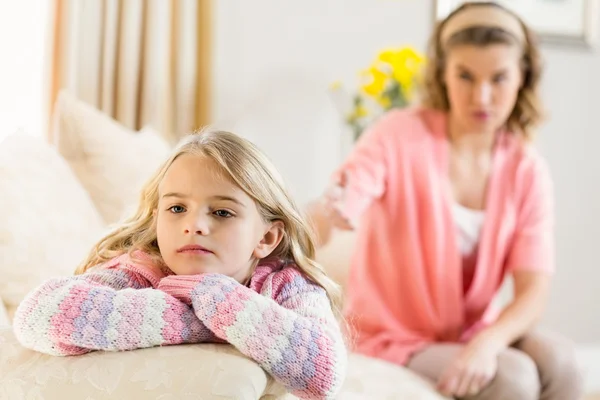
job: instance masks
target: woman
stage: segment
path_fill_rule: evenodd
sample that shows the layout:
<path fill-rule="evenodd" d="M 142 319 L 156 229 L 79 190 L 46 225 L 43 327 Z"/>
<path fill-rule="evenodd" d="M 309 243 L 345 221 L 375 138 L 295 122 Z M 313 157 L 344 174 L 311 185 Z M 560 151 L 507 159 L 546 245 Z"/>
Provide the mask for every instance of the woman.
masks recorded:
<path fill-rule="evenodd" d="M 351 229 L 361 220 L 348 285 L 346 314 L 356 333 L 356 351 L 403 365 L 436 382 L 441 393 L 467 399 L 520 399 L 576 400 L 581 396 L 582 384 L 571 343 L 558 336 L 532 330 L 545 305 L 554 266 L 552 182 L 545 162 L 530 144 L 535 128 L 542 116 L 537 91 L 541 70 L 540 59 L 532 33 L 515 14 L 494 3 L 467 3 L 448 16 L 435 30 L 430 47 L 423 107 L 389 112 L 361 137 L 353 152 L 334 175 L 334 183 L 318 206 L 312 210 L 320 237 L 326 242 L 332 228 Z M 514 278 L 514 299 L 501 311 L 491 301 L 508 273 Z"/>

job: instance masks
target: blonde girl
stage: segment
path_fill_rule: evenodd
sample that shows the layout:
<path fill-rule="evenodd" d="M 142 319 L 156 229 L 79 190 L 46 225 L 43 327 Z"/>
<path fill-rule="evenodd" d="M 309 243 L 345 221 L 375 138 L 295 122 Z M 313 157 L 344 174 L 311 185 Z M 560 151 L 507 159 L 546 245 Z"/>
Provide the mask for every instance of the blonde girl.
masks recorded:
<path fill-rule="evenodd" d="M 336 316 L 339 289 L 314 260 L 315 249 L 311 231 L 269 160 L 251 143 L 231 133 L 216 130 L 187 136 L 143 189 L 137 211 L 98 243 L 72 277 L 57 278 L 46 282 L 31 293 L 18 308 L 14 322 L 16 336 L 25 347 L 52 355 L 76 355 L 96 350 L 117 351 L 185 343 L 228 342 L 255 361 L 297 396 L 304 398 L 334 398 L 342 383 L 346 364 L 346 351 Z"/>

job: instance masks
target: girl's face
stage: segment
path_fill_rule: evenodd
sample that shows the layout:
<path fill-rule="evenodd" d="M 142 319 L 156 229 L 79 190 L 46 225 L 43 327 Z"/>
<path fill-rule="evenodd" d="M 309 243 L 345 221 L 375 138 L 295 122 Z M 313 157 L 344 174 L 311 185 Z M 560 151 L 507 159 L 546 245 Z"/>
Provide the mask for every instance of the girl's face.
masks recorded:
<path fill-rule="evenodd" d="M 452 120 L 463 131 L 467 133 L 487 133 L 494 132 L 505 124 L 514 108 L 523 79 L 521 64 L 521 50 L 518 46 L 501 44 L 482 47 L 470 45 L 459 45 L 448 51 L 444 75 L 444 80 L 450 105 L 450 115 Z"/>
<path fill-rule="evenodd" d="M 261 216 L 254 200 L 241 189 L 208 157 L 185 154 L 177 158 L 170 167 L 159 186 L 159 197 L 158 208 L 155 212 L 158 246 L 166 264 L 176 275 L 192 275 L 206 273 L 218 273 L 230 276 L 241 282 L 245 281 L 250 274 L 255 260 L 267 257 L 276 247 L 282 238 L 283 226 L 281 222 L 265 222 Z"/>

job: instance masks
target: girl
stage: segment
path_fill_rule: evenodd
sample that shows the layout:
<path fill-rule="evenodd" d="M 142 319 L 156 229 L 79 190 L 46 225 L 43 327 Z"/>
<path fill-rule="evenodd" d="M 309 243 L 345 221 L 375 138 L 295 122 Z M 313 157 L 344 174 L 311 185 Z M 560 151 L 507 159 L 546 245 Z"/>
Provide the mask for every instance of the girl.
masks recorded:
<path fill-rule="evenodd" d="M 338 303 L 338 288 L 313 260 L 315 250 L 310 230 L 282 183 L 277 171 L 255 146 L 233 134 L 225 132 L 207 132 L 188 136 L 143 189 L 137 212 L 99 242 L 73 277 L 57 278 L 44 283 L 27 297 L 18 308 L 14 321 L 15 334 L 23 346 L 52 355 L 77 355 L 95 350 L 118 351 L 184 343 L 228 342 L 255 361 L 298 397 L 333 399 L 342 385 L 347 356 L 341 332 L 334 313 Z"/>
<path fill-rule="evenodd" d="M 582 382 L 571 342 L 561 336 L 533 329 L 545 306 L 554 269 L 554 220 L 552 180 L 545 161 L 531 144 L 534 130 L 541 119 L 540 99 L 537 94 L 541 72 L 540 55 L 532 33 L 515 14 L 492 2 L 467 2 L 439 24 L 432 37 L 425 82 L 424 105 L 388 113 L 360 139 L 351 155 L 334 175 L 332 188 L 314 210 L 321 238 L 325 241 L 332 227 L 351 229 L 360 219 L 360 227 L 348 284 L 347 313 L 355 324 L 357 352 L 404 365 L 436 383 L 442 393 L 464 399 L 575 400 L 581 397 Z M 514 279 L 514 297 L 507 307 L 500 311 L 492 301 L 507 274 Z"/>

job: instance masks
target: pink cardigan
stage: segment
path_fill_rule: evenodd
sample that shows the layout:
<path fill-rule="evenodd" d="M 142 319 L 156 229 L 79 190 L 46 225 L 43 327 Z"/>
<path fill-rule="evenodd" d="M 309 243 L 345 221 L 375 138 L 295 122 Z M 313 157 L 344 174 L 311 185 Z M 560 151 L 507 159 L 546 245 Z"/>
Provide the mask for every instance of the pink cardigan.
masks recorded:
<path fill-rule="evenodd" d="M 389 112 L 358 142 L 354 150 L 336 174 L 347 173 L 347 192 L 341 209 L 350 219 L 360 221 L 356 248 L 353 255 L 348 285 L 346 316 L 356 330 L 356 351 L 404 365 L 412 353 L 433 342 L 464 342 L 484 325 L 494 322 L 500 311 L 489 306 L 506 273 L 516 270 L 531 270 L 552 273 L 554 269 L 553 216 L 553 188 L 547 166 L 535 150 L 508 133 L 499 134 L 493 157 L 493 170 L 488 187 L 486 213 L 473 281 L 467 292 L 463 293 L 461 265 L 451 208 L 452 199 L 447 171 L 449 146 L 446 137 L 446 114 L 432 110 L 415 108 Z"/>

